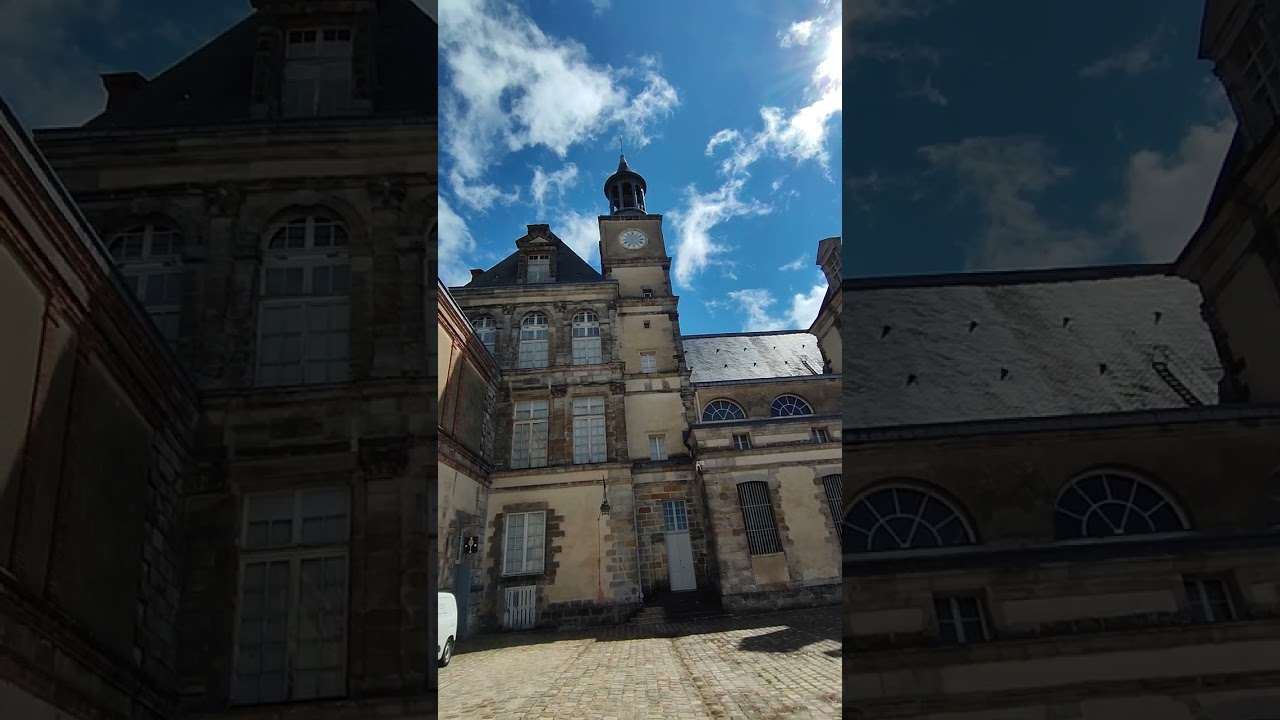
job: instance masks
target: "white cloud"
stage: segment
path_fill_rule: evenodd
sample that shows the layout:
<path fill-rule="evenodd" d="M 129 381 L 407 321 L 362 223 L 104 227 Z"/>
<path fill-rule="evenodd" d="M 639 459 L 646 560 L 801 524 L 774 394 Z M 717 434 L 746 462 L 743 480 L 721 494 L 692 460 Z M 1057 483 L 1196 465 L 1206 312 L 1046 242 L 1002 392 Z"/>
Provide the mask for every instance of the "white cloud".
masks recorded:
<path fill-rule="evenodd" d="M 680 102 L 675 89 L 662 77 L 653 59 L 642 59 L 637 69 L 617 69 L 592 63 L 581 43 L 551 38 L 511 4 L 467 0 L 444 0 L 439 44 L 453 78 L 441 97 L 445 131 L 443 150 L 461 177 L 474 180 L 507 154 L 531 147 L 544 147 L 563 158 L 571 146 L 592 139 L 613 126 L 628 132 L 632 143 L 643 146 L 648 141 L 651 124 L 669 115 Z M 633 95 L 617 81 L 624 77 L 639 77 L 643 87 Z"/>
<path fill-rule="evenodd" d="M 793 294 L 788 304 L 776 315 L 773 311 L 777 301 L 769 290 L 760 288 L 731 291 L 727 295 L 733 302 L 736 312 L 743 314 L 742 332 L 761 332 L 792 329 L 807 330 L 816 318 L 827 291 L 827 283 L 821 273 L 817 273 L 818 282 L 806 291 Z"/>
<path fill-rule="evenodd" d="M 926 77 L 922 85 L 918 88 L 911 90 L 906 93 L 908 97 L 920 97 L 933 104 L 944 107 L 949 104 L 948 98 L 939 90 L 933 82 L 932 77 Z"/>
<path fill-rule="evenodd" d="M 551 230 L 581 257 L 593 266 L 598 258 L 600 235 L 597 216 L 584 214 L 571 210 L 562 210 L 551 220 Z"/>
<path fill-rule="evenodd" d="M 470 281 L 471 276 L 465 259 L 476 251 L 476 243 L 464 219 L 453 210 L 443 195 L 438 200 L 438 239 L 439 277 L 450 287 L 463 285 Z"/>
<path fill-rule="evenodd" d="M 485 212 L 496 204 L 510 204 L 519 198 L 518 191 L 507 192 L 495 185 L 484 183 L 472 183 L 455 171 L 449 171 L 449 182 L 455 196 L 461 204 L 476 211 Z"/>
<path fill-rule="evenodd" d="M 778 268 L 781 271 L 793 271 L 803 269 L 805 262 L 805 257 L 803 253 L 792 261 Z"/>
<path fill-rule="evenodd" d="M 740 178 L 729 180 L 717 190 L 701 195 L 693 186 L 687 187 L 684 207 L 672 213 L 677 240 L 675 250 L 674 271 L 675 283 L 688 287 L 697 274 L 716 261 L 714 257 L 727 251 L 729 247 L 712 237 L 711 231 L 718 225 L 732 218 L 768 214 L 770 209 L 757 201 L 740 196 L 744 181 Z"/>
<path fill-rule="evenodd" d="M 1133 45 L 1114 54 L 1098 60 L 1082 68 L 1079 73 L 1083 77 L 1096 78 L 1115 73 L 1123 74 L 1131 78 L 1162 66 L 1166 59 L 1157 56 L 1160 44 L 1168 34 L 1167 28 L 1162 25 Z"/>
<path fill-rule="evenodd" d="M 812 19 L 795 22 L 788 28 L 778 34 L 781 47 L 804 46 L 810 45 L 816 34 L 816 21 Z"/>
<path fill-rule="evenodd" d="M 611 0 L 588 0 L 593 8 L 594 14 L 598 15 L 602 14 L 611 7 Z"/>
<path fill-rule="evenodd" d="M 541 166 L 535 167 L 531 185 L 532 199 L 538 214 L 542 216 L 546 211 L 546 204 L 549 194 L 553 193 L 557 200 L 561 198 L 566 190 L 576 184 L 579 172 L 575 163 L 568 163 L 561 170 L 549 173 L 545 172 Z"/>
<path fill-rule="evenodd" d="M 1182 139 L 1177 149 L 1166 155 L 1148 149 L 1131 155 L 1127 165 L 1124 198 L 1114 210 L 1120 232 L 1133 243 L 1144 258 L 1152 262 L 1167 262 L 1173 260 L 1186 244 L 1201 222 L 1210 195 L 1235 131 L 1235 120 L 1225 119 L 1215 124 L 1192 126 Z"/>

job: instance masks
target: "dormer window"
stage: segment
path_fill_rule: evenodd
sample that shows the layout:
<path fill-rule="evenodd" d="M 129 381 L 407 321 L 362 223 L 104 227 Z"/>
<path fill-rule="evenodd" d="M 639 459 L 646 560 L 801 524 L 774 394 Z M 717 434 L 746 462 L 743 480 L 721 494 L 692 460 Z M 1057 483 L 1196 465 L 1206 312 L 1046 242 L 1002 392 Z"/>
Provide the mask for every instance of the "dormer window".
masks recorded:
<path fill-rule="evenodd" d="M 353 98 L 352 67 L 352 36 L 350 28 L 311 28 L 290 30 L 287 34 L 282 106 L 285 117 L 311 117 L 343 114 L 351 110 Z"/>
<path fill-rule="evenodd" d="M 532 254 L 527 257 L 526 283 L 547 283 L 551 281 L 550 262 L 550 254 Z"/>

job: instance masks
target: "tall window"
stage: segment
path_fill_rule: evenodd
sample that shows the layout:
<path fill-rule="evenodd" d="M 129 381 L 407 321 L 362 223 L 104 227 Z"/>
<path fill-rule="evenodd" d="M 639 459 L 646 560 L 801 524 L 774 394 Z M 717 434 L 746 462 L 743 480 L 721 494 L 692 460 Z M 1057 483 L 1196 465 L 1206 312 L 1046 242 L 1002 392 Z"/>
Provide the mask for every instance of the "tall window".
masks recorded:
<path fill-rule="evenodd" d="M 1055 533 L 1058 540 L 1184 531 L 1188 527 L 1177 509 L 1152 485 L 1130 474 L 1114 471 L 1093 473 L 1069 483 L 1059 497 L 1055 512 Z"/>
<path fill-rule="evenodd" d="M 749 553 L 753 555 L 780 553 L 782 549 L 768 489 L 767 483 L 763 481 L 749 481 L 738 484 L 737 487 L 748 545 Z"/>
<path fill-rule="evenodd" d="M 1280 114 L 1280 59 L 1273 43 L 1280 39 L 1275 30 L 1280 30 L 1270 26 L 1263 13 L 1258 12 L 1247 22 L 1239 40 L 1242 64 L 1244 88 L 1249 104 L 1268 119 L 1263 128 L 1269 127 Z"/>
<path fill-rule="evenodd" d="M 313 28 L 292 30 L 287 33 L 282 106 L 285 117 L 327 116 L 341 114 L 351 109 L 353 97 L 352 70 L 352 41 L 350 28 Z"/>
<path fill-rule="evenodd" d="M 545 511 L 514 513 L 506 515 L 506 530 L 504 546 L 503 575 L 532 574 L 542 572 L 544 565 L 545 533 Z"/>
<path fill-rule="evenodd" d="M 608 458 L 605 441 L 605 402 L 603 397 L 573 398 L 573 426 L 574 464 L 605 462 Z"/>
<path fill-rule="evenodd" d="M 548 400 L 535 400 L 515 403 L 513 415 L 512 452 L 512 468 L 546 467 L 547 463 L 548 416 Z"/>
<path fill-rule="evenodd" d="M 650 460 L 668 460 L 665 435 L 649 435 L 650 449 Z"/>
<path fill-rule="evenodd" d="M 856 502 L 845 519 L 843 545 L 847 552 L 868 552 L 933 548 L 967 545 L 973 542 L 970 532 L 958 514 L 949 504 L 937 497 L 913 488 L 889 487 L 873 491 Z"/>
<path fill-rule="evenodd" d="M 656 373 L 656 354 L 653 352 L 642 352 L 640 355 L 640 364 L 642 373 Z"/>
<path fill-rule="evenodd" d="M 801 398 L 791 395 L 782 395 L 775 399 L 771 405 L 771 416 L 776 417 L 781 417 L 813 414 L 812 410 L 808 403 Z"/>
<path fill-rule="evenodd" d="M 140 300 L 163 337 L 171 344 L 176 343 L 179 335 L 182 283 L 182 269 L 181 258 L 182 239 L 179 232 L 170 226 L 152 223 L 132 227 L 114 237 L 110 245 L 111 254 L 119 266 L 125 281 Z"/>
<path fill-rule="evenodd" d="M 518 364 L 518 368 L 543 368 L 549 366 L 549 325 L 548 318 L 540 313 L 534 313 L 525 317 L 521 324 Z"/>
<path fill-rule="evenodd" d="M 527 260 L 526 283 L 545 283 L 550 282 L 551 278 L 550 267 L 550 254 L 532 254 L 527 256 Z"/>
<path fill-rule="evenodd" d="M 250 495 L 245 499 L 241 541 L 242 548 L 233 694 L 235 702 L 244 704 L 343 696 L 346 692 L 346 644 L 348 583 L 349 491 L 344 487 Z"/>
<path fill-rule="evenodd" d="M 834 474 L 822 477 L 825 496 L 835 525 L 839 527 L 841 520 L 843 503 L 842 488 L 842 474 Z"/>
<path fill-rule="evenodd" d="M 602 362 L 601 336 L 598 316 L 594 312 L 585 311 L 574 315 L 572 322 L 572 361 L 573 365 L 597 364 Z"/>
<path fill-rule="evenodd" d="M 496 346 L 498 333 L 497 324 L 494 318 L 490 316 L 483 316 L 476 319 L 472 325 L 478 337 L 491 354 L 496 357 Z"/>
<path fill-rule="evenodd" d="M 260 386 L 290 385 L 344 381 L 348 379 L 349 335 L 349 294 L 348 233 L 342 224 L 326 216 L 308 215 L 296 217 L 278 228 L 270 238 L 264 263 L 259 322 L 258 378 Z"/>

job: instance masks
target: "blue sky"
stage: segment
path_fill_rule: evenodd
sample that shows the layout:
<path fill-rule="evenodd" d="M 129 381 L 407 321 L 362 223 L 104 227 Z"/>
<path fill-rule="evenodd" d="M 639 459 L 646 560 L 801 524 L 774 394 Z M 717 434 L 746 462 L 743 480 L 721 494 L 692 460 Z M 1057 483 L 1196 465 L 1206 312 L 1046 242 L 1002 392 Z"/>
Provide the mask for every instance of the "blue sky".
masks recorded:
<path fill-rule="evenodd" d="M 617 166 L 620 135 L 631 167 L 646 177 L 648 211 L 662 214 L 685 334 L 809 327 L 826 288 L 815 262 L 818 241 L 840 233 L 841 3 L 764 1 L 758 3 L 649 1 L 639 6 L 617 0 L 444 0 L 441 4 L 441 163 L 440 272 L 448 284 L 466 283 L 470 268 L 489 268 L 510 253 L 528 224 L 544 223 L 598 269 L 598 216 L 608 210 L 600 187 Z"/>
<path fill-rule="evenodd" d="M 844 66 L 852 109 L 845 123 L 850 142 L 844 159 L 844 274 L 852 277 L 1172 260 L 1197 226 L 1235 124 L 1208 62 L 1196 60 L 1203 0 L 1049 0 L 1042 2 L 961 2 L 941 0 L 853 0 L 846 5 Z"/>

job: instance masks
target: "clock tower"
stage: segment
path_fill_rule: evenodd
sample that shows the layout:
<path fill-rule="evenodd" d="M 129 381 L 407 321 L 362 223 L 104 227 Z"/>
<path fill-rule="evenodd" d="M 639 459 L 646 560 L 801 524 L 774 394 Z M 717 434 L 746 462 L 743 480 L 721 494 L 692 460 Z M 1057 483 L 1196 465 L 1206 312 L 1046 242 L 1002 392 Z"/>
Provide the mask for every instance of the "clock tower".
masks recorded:
<path fill-rule="evenodd" d="M 662 216 L 648 213 L 646 208 L 647 184 L 644 178 L 629 167 L 625 156 L 620 156 L 617 171 L 606 180 L 603 188 L 611 214 L 599 216 L 601 265 L 604 276 L 619 281 L 621 298 L 669 298 L 673 295 L 670 280 L 670 262 L 662 232 Z"/>

